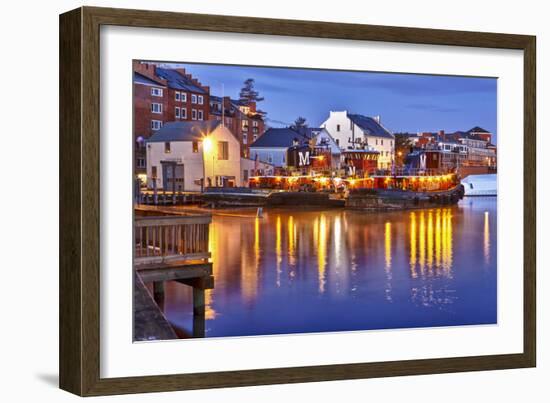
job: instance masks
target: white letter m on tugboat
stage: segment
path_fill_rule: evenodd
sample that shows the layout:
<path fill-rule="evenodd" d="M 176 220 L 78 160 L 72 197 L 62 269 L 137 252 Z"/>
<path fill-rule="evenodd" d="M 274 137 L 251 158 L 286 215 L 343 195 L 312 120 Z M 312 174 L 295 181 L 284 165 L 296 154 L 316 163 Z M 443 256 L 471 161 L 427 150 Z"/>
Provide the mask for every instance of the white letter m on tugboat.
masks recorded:
<path fill-rule="evenodd" d="M 310 158 L 309 151 L 304 152 L 306 153 L 300 152 L 299 153 L 299 166 L 303 166 L 311 164 L 310 163 Z"/>

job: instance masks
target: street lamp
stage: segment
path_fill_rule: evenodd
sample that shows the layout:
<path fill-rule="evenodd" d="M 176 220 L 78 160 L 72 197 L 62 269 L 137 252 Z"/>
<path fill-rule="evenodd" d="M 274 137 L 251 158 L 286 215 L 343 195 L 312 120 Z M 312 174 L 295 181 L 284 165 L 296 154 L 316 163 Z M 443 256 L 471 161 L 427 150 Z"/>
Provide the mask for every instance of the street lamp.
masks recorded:
<path fill-rule="evenodd" d="M 207 136 L 206 135 L 203 139 L 203 155 L 204 177 L 203 184 L 205 188 L 206 182 L 206 159 L 208 154 L 212 154 L 212 181 L 214 178 L 214 142 L 212 138 Z"/>

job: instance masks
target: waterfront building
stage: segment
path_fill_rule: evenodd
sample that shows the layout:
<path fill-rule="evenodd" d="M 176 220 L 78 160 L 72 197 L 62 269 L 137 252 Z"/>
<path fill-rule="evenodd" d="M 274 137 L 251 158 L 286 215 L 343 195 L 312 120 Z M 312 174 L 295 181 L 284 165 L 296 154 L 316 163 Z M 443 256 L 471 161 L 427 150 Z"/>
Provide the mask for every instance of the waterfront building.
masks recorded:
<path fill-rule="evenodd" d="M 240 143 L 242 157 L 247 158 L 250 156 L 250 145 L 255 141 L 264 133 L 265 129 L 264 114 L 256 109 L 256 102 L 252 101 L 247 103 L 227 97 L 221 97 L 210 95 L 210 115 L 212 119 L 223 120 L 223 124 L 229 128 L 237 137 Z"/>
<path fill-rule="evenodd" d="M 346 111 L 330 111 L 329 118 L 320 126 L 326 129 L 342 150 L 364 149 L 367 147 L 379 152 L 378 168 L 383 169 L 387 169 L 391 167 L 394 162 L 395 139 L 393 134 L 381 124 L 381 120 L 380 116 L 370 117 L 358 114 L 352 114 Z"/>
<path fill-rule="evenodd" d="M 146 161 L 146 155 L 145 148 L 146 140 L 163 127 L 166 122 L 181 121 L 205 121 L 209 119 L 209 87 L 202 84 L 183 69 L 167 69 L 153 63 L 134 61 L 133 65 L 134 111 L 135 172 L 145 183 Z"/>
<path fill-rule="evenodd" d="M 442 157 L 439 157 L 443 167 L 448 168 L 457 168 L 465 173 L 485 173 L 495 170 L 497 165 L 497 149 L 495 145 L 491 143 L 492 134 L 486 130 L 477 126 L 467 131 L 457 131 L 450 133 L 445 133 L 442 129 L 436 133 L 432 132 L 422 132 L 415 136 L 407 133 L 400 133 L 399 136 L 406 136 L 413 147 L 417 149 L 434 150 L 440 151 Z"/>
<path fill-rule="evenodd" d="M 241 157 L 241 176 L 242 180 L 241 186 L 247 187 L 250 178 L 256 176 L 270 176 L 275 174 L 275 169 L 274 165 L 259 161 Z"/>
<path fill-rule="evenodd" d="M 167 123 L 153 134 L 146 142 L 147 156 L 147 188 L 152 189 L 171 191 L 202 191 L 203 183 L 208 187 L 231 187 L 243 185 L 243 172 L 241 168 L 241 162 L 239 142 L 235 135 L 219 121 L 215 120 L 188 122 L 184 121 Z"/>
<path fill-rule="evenodd" d="M 332 169 L 340 169 L 341 165 L 341 158 L 342 152 L 335 140 L 326 129 L 322 128 L 312 130 L 312 138 L 315 146 L 321 148 L 326 148 L 330 151 L 331 161 L 330 165 Z"/>
<path fill-rule="evenodd" d="M 307 144 L 309 146 L 310 139 L 305 133 L 301 133 L 291 128 L 269 128 L 263 135 L 250 145 L 250 158 L 254 160 L 256 159 L 273 165 L 277 168 L 287 168 L 287 152 L 289 147 Z"/>

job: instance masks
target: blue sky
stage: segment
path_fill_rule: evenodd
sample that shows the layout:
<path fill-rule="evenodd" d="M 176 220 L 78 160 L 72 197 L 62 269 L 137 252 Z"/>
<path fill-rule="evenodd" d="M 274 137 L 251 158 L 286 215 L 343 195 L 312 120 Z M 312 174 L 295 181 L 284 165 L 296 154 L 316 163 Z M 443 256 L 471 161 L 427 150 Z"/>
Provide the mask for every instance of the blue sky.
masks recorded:
<path fill-rule="evenodd" d="M 298 115 L 306 117 L 310 126 L 318 126 L 327 118 L 330 110 L 345 110 L 370 116 L 380 115 L 384 126 L 395 132 L 436 131 L 442 129 L 448 132 L 467 130 L 475 126 L 481 126 L 494 134 L 492 142 L 496 142 L 497 108 L 497 79 L 491 78 L 364 72 L 215 65 L 179 63 L 178 67 L 184 67 L 205 85 L 209 85 L 213 95 L 221 95 L 223 83 L 226 95 L 236 99 L 245 79 L 254 77 L 256 90 L 266 99 L 257 106 L 267 112 L 268 123 L 274 127 L 284 125 L 273 121 L 292 123 Z"/>

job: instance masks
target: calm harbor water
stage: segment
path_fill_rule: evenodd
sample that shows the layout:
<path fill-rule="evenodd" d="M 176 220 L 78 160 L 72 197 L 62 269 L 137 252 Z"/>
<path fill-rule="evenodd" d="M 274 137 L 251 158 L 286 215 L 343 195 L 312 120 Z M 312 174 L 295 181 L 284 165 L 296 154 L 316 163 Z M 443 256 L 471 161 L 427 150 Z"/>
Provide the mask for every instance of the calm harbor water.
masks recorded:
<path fill-rule="evenodd" d="M 251 211 L 225 211 L 223 216 L 215 214 L 210 230 L 210 248 L 214 265 L 215 288 L 206 293 L 206 337 L 255 335 L 479 324 L 496 323 L 497 257 L 497 205 L 496 198 L 466 198 L 458 206 L 401 212 L 375 213 L 337 209 L 331 210 L 266 209 L 262 218 L 256 218 Z M 164 306 L 167 317 L 178 329 L 192 329 L 191 289 L 169 281 Z"/>

